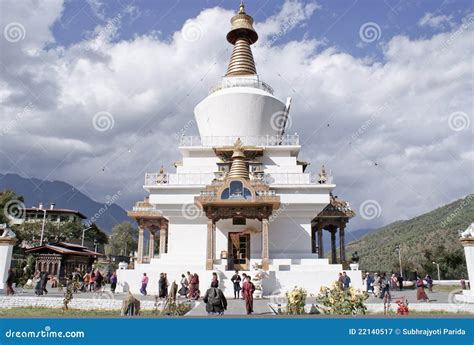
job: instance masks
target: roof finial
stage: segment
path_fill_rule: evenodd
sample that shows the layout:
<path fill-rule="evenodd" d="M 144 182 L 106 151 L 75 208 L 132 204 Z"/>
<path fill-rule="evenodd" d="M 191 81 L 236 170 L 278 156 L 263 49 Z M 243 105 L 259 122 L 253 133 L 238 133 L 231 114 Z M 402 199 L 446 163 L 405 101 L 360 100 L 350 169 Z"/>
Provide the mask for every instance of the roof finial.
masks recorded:
<path fill-rule="evenodd" d="M 240 5 L 239 12 L 240 14 L 244 14 L 245 12 L 245 8 L 243 0 L 241 0 Z"/>
<path fill-rule="evenodd" d="M 228 42 L 234 45 L 226 76 L 255 75 L 257 74 L 250 45 L 254 43 L 258 40 L 258 35 L 253 27 L 253 18 L 245 13 L 244 3 L 241 0 L 239 12 L 231 18 L 231 30 L 228 32 L 227 37 Z"/>

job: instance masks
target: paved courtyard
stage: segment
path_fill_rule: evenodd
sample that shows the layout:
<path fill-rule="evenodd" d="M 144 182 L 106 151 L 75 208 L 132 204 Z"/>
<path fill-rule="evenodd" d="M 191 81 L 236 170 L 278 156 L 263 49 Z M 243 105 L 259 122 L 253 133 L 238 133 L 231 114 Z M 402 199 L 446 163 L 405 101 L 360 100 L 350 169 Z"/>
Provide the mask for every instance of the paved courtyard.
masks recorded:
<path fill-rule="evenodd" d="M 430 292 L 426 290 L 431 302 L 444 303 L 448 303 L 450 299 L 450 292 L 438 291 Z M 391 291 L 392 298 L 393 302 L 396 298 L 405 297 L 412 303 L 416 303 L 416 290 L 412 289 L 408 289 L 401 291 Z M 47 288 L 49 294 L 41 296 L 44 298 L 53 297 L 64 297 L 64 290 L 59 292 L 57 288 L 52 289 L 49 285 Z M 93 298 L 95 299 L 100 298 L 99 294 L 92 292 L 79 292 L 74 294 L 74 298 Z M 28 296 L 34 296 L 34 289 L 17 289 L 17 295 Z M 367 301 L 369 303 L 384 303 L 380 298 L 376 298 L 371 295 Z M 153 301 L 155 297 L 154 295 L 143 296 L 137 296 L 141 300 L 148 300 Z M 105 296 L 111 296 L 110 287 L 106 286 L 104 290 L 103 298 L 108 298 Z M 117 293 L 113 295 L 114 299 L 121 299 L 127 294 L 123 293 Z M 281 298 L 272 298 L 273 301 L 281 301 Z M 313 302 L 314 298 L 308 297 L 308 302 Z M 459 289 L 453 289 L 454 292 L 459 291 Z M 1 289 L 0 294 L 5 294 Z M 232 301 L 232 297 L 227 300 Z"/>
<path fill-rule="evenodd" d="M 449 292 L 436 291 L 431 293 L 427 292 L 430 299 L 429 303 L 416 301 L 416 291 L 411 289 L 401 291 L 392 291 L 392 300 L 391 307 L 393 311 L 396 306 L 395 300 L 401 297 L 408 298 L 411 310 L 427 312 L 437 311 L 462 312 L 468 311 L 474 314 L 474 305 L 460 306 L 454 303 L 454 295 Z M 47 306 L 56 308 L 62 304 L 62 300 L 64 296 L 64 292 L 49 288 L 49 294 L 36 298 L 32 289 L 17 289 L 17 293 L 15 296 L 3 297 L 3 291 L 0 291 L 2 303 L 0 307 L 7 308 L 22 306 L 32 307 L 39 306 Z M 89 309 L 120 309 L 122 299 L 127 294 L 123 293 L 112 294 L 107 286 L 103 293 L 81 292 L 74 294 L 73 304 L 72 308 Z M 272 297 L 254 301 L 254 316 L 267 317 L 273 315 L 272 310 L 269 306 L 269 303 L 275 305 L 279 303 L 283 304 L 286 302 L 284 297 Z M 228 298 L 228 308 L 224 315 L 229 316 L 245 316 L 246 314 L 244 301 L 232 298 Z M 370 296 L 366 303 L 369 311 L 375 313 L 379 313 L 383 312 L 383 300 Z M 207 316 L 205 309 L 205 305 L 201 298 L 198 302 L 195 307 L 188 315 L 192 317 Z M 155 295 L 149 295 L 147 296 L 137 296 L 142 302 L 143 309 L 154 309 Z M 309 296 L 307 299 L 307 304 L 312 304 L 316 301 L 314 297 Z M 185 300 L 183 297 L 177 300 Z"/>

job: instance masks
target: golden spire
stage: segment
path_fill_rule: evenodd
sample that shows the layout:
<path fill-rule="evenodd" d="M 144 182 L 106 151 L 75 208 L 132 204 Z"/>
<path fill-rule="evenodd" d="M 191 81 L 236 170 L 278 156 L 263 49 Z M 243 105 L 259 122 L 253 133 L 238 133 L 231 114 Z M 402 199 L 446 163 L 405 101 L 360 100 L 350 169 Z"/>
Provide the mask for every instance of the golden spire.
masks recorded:
<path fill-rule="evenodd" d="M 258 35 L 253 27 L 253 18 L 246 14 L 243 2 L 242 0 L 241 2 L 238 14 L 231 18 L 231 29 L 227 35 L 228 42 L 234 45 L 226 76 L 254 75 L 257 74 L 255 64 L 250 46 L 258 40 Z"/>
<path fill-rule="evenodd" d="M 231 156 L 232 161 L 230 170 L 226 178 L 240 178 L 249 179 L 249 171 L 246 163 L 245 162 L 245 155 L 242 150 L 242 143 L 239 137 L 234 145 L 234 151 L 232 157 Z"/>

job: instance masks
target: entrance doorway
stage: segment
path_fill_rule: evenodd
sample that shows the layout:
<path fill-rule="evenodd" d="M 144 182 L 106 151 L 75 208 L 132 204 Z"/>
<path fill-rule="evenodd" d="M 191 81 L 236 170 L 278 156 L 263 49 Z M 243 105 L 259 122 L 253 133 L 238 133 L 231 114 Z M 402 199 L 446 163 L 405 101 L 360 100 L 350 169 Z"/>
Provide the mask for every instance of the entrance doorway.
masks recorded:
<path fill-rule="evenodd" d="M 228 247 L 229 259 L 228 266 L 230 270 L 241 270 L 246 271 L 250 269 L 250 234 L 246 234 L 237 232 L 232 232 L 228 234 L 228 239 L 229 249 Z"/>

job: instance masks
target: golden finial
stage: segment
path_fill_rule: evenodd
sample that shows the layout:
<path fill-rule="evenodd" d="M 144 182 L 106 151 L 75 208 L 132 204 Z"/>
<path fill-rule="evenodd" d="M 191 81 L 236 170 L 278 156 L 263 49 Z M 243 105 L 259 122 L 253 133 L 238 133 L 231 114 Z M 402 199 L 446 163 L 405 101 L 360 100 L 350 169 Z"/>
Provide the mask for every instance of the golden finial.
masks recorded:
<path fill-rule="evenodd" d="M 250 46 L 258 40 L 258 35 L 253 27 L 253 18 L 246 13 L 243 1 L 241 1 L 239 11 L 231 20 L 231 28 L 226 37 L 229 43 L 234 45 L 226 76 L 253 75 L 257 74 Z"/>
<path fill-rule="evenodd" d="M 321 170 L 319 174 L 319 178 L 318 181 L 320 184 L 325 184 L 327 180 L 327 174 L 325 168 L 324 164 L 323 166 L 322 164 Z"/>
<path fill-rule="evenodd" d="M 244 4 L 243 0 L 241 0 L 240 4 L 239 13 L 240 14 L 245 14 L 245 11 Z"/>
<path fill-rule="evenodd" d="M 242 142 L 240 138 L 241 137 L 238 137 L 234 144 L 234 149 L 239 148 L 239 150 L 242 146 Z"/>
<path fill-rule="evenodd" d="M 164 173 L 164 167 L 163 164 L 160 168 L 160 169 L 159 173 L 162 174 Z"/>

